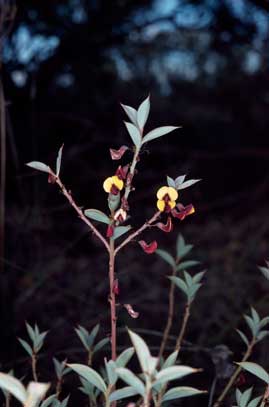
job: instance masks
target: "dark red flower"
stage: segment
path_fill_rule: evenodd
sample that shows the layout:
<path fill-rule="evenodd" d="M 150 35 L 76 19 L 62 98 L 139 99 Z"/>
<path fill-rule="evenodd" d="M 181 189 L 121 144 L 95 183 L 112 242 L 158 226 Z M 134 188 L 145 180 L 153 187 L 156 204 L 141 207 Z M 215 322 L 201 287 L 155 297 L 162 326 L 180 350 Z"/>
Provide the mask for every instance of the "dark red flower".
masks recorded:
<path fill-rule="evenodd" d="M 151 242 L 151 243 L 148 244 L 144 241 L 142 240 L 138 242 L 140 246 L 141 246 L 145 253 L 150 254 L 154 253 L 157 249 L 158 245 L 156 241 Z"/>
<path fill-rule="evenodd" d="M 111 238 L 113 236 L 114 232 L 114 226 L 112 225 L 108 225 L 106 233 L 106 237 Z"/>
<path fill-rule="evenodd" d="M 167 219 L 167 223 L 165 224 L 161 222 L 156 223 L 154 226 L 158 227 L 158 228 L 167 233 L 171 232 L 173 229 L 173 225 L 170 215 Z"/>
<path fill-rule="evenodd" d="M 115 175 L 117 175 L 121 180 L 125 180 L 128 173 L 129 167 L 129 165 L 125 165 L 124 167 L 120 166 L 118 168 L 116 171 Z"/>
<path fill-rule="evenodd" d="M 115 149 L 110 149 L 110 153 L 112 160 L 117 160 L 121 159 L 124 154 L 128 149 L 128 147 L 124 145 L 122 146 L 117 150 Z"/>
<path fill-rule="evenodd" d="M 179 203 L 171 212 L 174 217 L 179 219 L 181 220 L 185 219 L 185 217 L 194 213 L 195 211 L 194 205 L 190 204 L 185 207 Z M 178 208 L 179 210 L 179 211 L 177 210 Z"/>

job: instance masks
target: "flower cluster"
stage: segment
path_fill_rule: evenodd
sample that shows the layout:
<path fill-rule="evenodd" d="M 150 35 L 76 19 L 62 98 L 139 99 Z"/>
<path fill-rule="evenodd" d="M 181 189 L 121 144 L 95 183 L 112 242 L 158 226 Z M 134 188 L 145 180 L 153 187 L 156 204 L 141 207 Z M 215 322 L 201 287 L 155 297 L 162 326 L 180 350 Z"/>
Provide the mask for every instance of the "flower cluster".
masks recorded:
<path fill-rule="evenodd" d="M 187 216 L 193 214 L 195 211 L 194 205 L 190 204 L 185 207 L 181 204 L 176 202 L 179 196 L 177 191 L 175 188 L 168 186 L 162 186 L 157 192 L 157 207 L 161 213 L 162 212 L 171 213 L 174 217 L 183 220 Z"/>

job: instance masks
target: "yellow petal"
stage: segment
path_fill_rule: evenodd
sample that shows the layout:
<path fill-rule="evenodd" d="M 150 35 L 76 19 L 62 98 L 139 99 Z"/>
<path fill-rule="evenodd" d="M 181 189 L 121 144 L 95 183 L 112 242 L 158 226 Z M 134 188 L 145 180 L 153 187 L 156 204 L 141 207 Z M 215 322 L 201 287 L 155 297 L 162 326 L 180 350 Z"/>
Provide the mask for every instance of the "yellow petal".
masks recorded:
<path fill-rule="evenodd" d="M 108 177 L 104 182 L 103 185 L 103 189 L 104 187 L 105 192 L 110 193 L 110 191 L 112 187 L 113 184 L 112 177 Z"/>
<path fill-rule="evenodd" d="M 157 196 L 158 200 L 162 200 L 167 193 L 168 195 L 169 187 L 165 186 L 161 187 L 157 192 Z"/>
<path fill-rule="evenodd" d="M 119 190 L 121 191 L 123 189 L 124 183 L 118 176 L 112 176 L 111 179 L 112 177 L 112 182 L 118 189 Z"/>
<path fill-rule="evenodd" d="M 190 216 L 192 214 L 195 213 L 195 209 L 193 206 L 189 213 Z"/>
<path fill-rule="evenodd" d="M 168 187 L 168 194 L 170 198 L 171 201 L 176 201 L 178 197 L 178 193 L 176 189 L 172 187 Z"/>
<path fill-rule="evenodd" d="M 169 201 L 168 203 L 171 209 L 172 209 L 176 206 L 176 202 L 174 201 Z"/>
<path fill-rule="evenodd" d="M 165 201 L 163 200 L 158 200 L 157 203 L 157 207 L 159 210 L 159 211 L 163 212 L 165 208 Z"/>

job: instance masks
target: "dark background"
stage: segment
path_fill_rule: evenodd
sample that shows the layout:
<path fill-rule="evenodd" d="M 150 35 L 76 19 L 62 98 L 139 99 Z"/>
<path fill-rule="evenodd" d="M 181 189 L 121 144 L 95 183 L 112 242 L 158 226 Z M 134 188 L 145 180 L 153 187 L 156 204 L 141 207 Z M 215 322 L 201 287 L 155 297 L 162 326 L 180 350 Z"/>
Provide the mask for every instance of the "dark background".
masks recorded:
<path fill-rule="evenodd" d="M 141 157 L 135 182 L 136 192 L 131 195 L 132 224 L 137 227 L 154 212 L 156 189 L 164 183 L 167 173 L 173 178 L 186 172 L 190 178 L 202 178 L 202 182 L 181 194 L 182 202 L 195 204 L 196 213 L 175 227 L 174 232 L 168 235 L 151 231 L 144 236 L 146 240 L 157 239 L 160 247 L 173 252 L 178 231 L 182 232 L 188 242 L 194 244 L 193 257 L 201 261 L 208 270 L 205 285 L 193 307 L 193 315 L 186 338 L 202 349 L 225 343 L 235 352 L 233 359 L 239 360 L 244 348 L 234 330 L 238 325 L 244 327 L 241 316 L 251 303 L 263 316 L 269 313 L 268 284 L 258 272 L 257 265 L 263 263 L 268 254 L 268 241 L 269 73 L 269 2 L 265 0 L 191 0 L 39 1 L 18 1 L 15 19 L 4 24 L 6 35 L 2 52 L 2 73 L 6 102 L 7 128 L 7 174 L 4 272 L 1 277 L 1 358 L 4 370 L 13 365 L 20 371 L 24 356 L 16 340 L 16 336 L 26 336 L 24 321 L 37 322 L 43 330 L 51 330 L 44 353 L 43 374 L 49 374 L 52 355 L 83 360 L 79 342 L 72 328 L 79 323 L 89 328 L 100 321 L 103 337 L 109 333 L 108 319 L 106 255 L 54 186 L 47 183 L 46 176 L 24 166 L 27 161 L 38 160 L 53 166 L 60 146 L 64 142 L 62 178 L 79 205 L 106 210 L 106 195 L 102 188 L 103 180 L 114 173 L 116 165 L 109 157 L 109 148 L 131 143 L 122 121 L 126 119 L 119 102 L 137 107 L 150 92 L 152 107 L 147 129 L 164 125 L 183 125 L 182 129 L 151 143 Z M 120 302 L 131 303 L 140 314 L 139 320 L 131 320 L 124 310 L 120 310 L 119 325 L 152 331 L 144 335 L 150 345 L 157 346 L 159 342 L 153 331 L 162 332 L 166 320 L 169 268 L 155 256 L 144 255 L 138 245 L 131 244 L 118 260 L 118 275 L 121 289 Z M 214 375 L 212 363 L 202 352 L 183 352 L 183 361 L 204 367 L 209 374 L 200 380 L 207 389 Z M 255 355 L 265 368 L 269 364 L 265 343 Z M 180 322 L 182 296 L 177 292 L 178 326 Z M 118 340 L 123 346 L 128 340 L 123 332 Z M 1 14 L 6 5 L 1 1 Z"/>

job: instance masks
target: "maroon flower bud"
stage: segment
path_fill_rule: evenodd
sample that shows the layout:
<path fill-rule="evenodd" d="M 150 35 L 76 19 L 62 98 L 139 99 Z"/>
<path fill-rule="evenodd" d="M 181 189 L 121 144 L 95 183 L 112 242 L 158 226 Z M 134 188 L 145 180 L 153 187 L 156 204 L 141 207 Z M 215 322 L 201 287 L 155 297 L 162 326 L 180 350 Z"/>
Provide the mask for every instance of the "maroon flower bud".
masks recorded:
<path fill-rule="evenodd" d="M 138 242 L 140 246 L 141 246 L 145 253 L 150 254 L 154 253 L 157 249 L 158 245 L 156 241 L 151 242 L 151 243 L 148 244 L 144 241 L 142 240 Z"/>
<path fill-rule="evenodd" d="M 120 293 L 119 288 L 118 279 L 115 279 L 113 283 L 113 292 L 115 295 L 119 295 L 119 291 Z"/>
<path fill-rule="evenodd" d="M 131 305 L 132 304 L 123 304 L 123 305 L 126 309 L 128 313 L 131 317 L 135 319 L 139 317 L 139 313 L 135 311 L 134 310 Z"/>
<path fill-rule="evenodd" d="M 121 159 L 124 154 L 128 149 L 128 147 L 124 145 L 122 146 L 117 150 L 115 149 L 110 149 L 110 153 L 112 160 L 117 160 Z"/>
<path fill-rule="evenodd" d="M 167 223 L 166 224 L 159 222 L 154 225 L 155 226 L 162 230 L 163 231 L 167 233 L 171 232 L 173 229 L 173 225 L 170 215 L 167 220 Z"/>
<path fill-rule="evenodd" d="M 106 237 L 109 238 L 111 238 L 113 236 L 114 232 L 114 226 L 112 225 L 108 225 L 106 233 Z"/>
<path fill-rule="evenodd" d="M 129 210 L 129 206 L 128 202 L 124 196 L 123 196 L 121 200 L 122 206 L 121 204 L 122 209 L 126 211 L 127 213 Z"/>
<path fill-rule="evenodd" d="M 117 170 L 116 171 L 115 175 L 117 175 L 121 180 L 125 180 L 129 169 L 129 165 L 125 165 L 124 167 L 119 166 Z"/>

